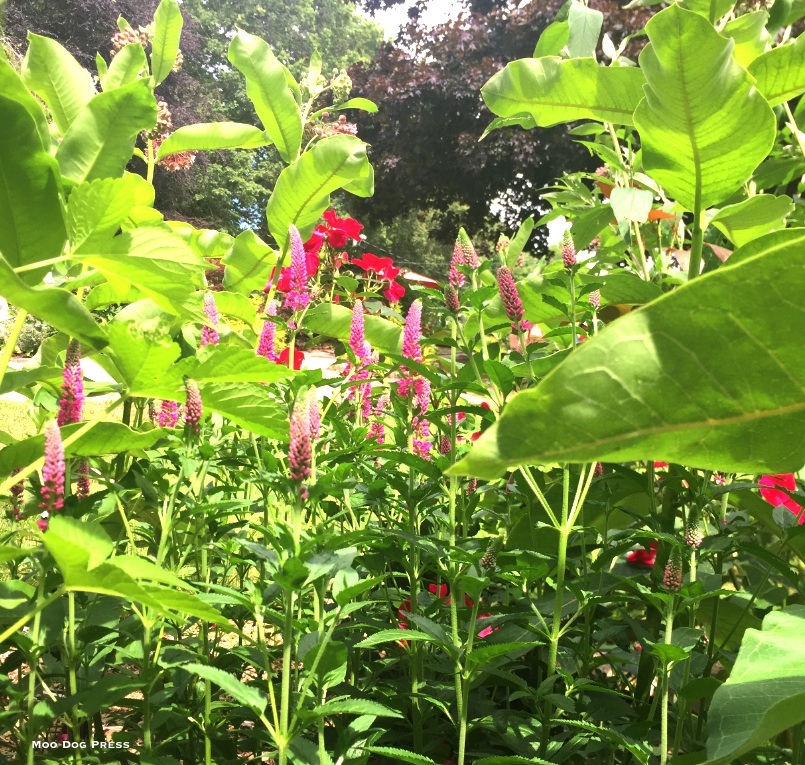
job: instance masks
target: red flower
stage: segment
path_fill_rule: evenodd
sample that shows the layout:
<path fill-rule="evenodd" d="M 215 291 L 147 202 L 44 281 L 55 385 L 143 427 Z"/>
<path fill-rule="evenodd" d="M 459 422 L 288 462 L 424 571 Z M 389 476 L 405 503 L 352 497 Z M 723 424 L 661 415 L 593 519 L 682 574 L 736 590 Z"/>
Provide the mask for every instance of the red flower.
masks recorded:
<path fill-rule="evenodd" d="M 318 249 L 310 251 L 305 250 L 305 258 L 307 278 L 309 279 L 316 275 L 320 266 L 320 258 L 317 253 Z M 291 288 L 291 268 L 289 266 L 281 269 L 279 280 L 277 284 L 277 291 L 285 293 L 289 292 Z M 268 294 L 276 274 L 276 268 L 275 268 L 263 292 Z"/>
<path fill-rule="evenodd" d="M 799 521 L 800 525 L 805 524 L 805 513 L 803 513 L 803 507 L 799 504 L 785 492 L 772 488 L 761 488 L 760 491 L 762 498 L 775 507 L 782 505 L 792 512 L 800 516 Z M 793 474 L 776 474 L 772 475 L 763 475 L 759 481 L 760 487 L 771 487 L 778 486 L 791 491 L 796 491 L 796 481 Z"/>
<path fill-rule="evenodd" d="M 384 297 L 391 303 L 396 303 L 401 300 L 405 293 L 405 288 L 395 281 L 391 281 L 388 287 L 383 290 Z"/>
<path fill-rule="evenodd" d="M 325 211 L 323 216 L 328 225 L 325 231 L 328 242 L 331 247 L 337 248 L 345 246 L 348 239 L 352 239 L 356 242 L 360 241 L 360 235 L 363 225 L 351 218 L 338 218 L 333 209 Z"/>
<path fill-rule="evenodd" d="M 319 252 L 326 236 L 326 230 L 324 226 L 319 225 L 314 230 L 310 238 L 303 243 L 304 250 L 306 254 L 309 253 L 315 255 Z"/>
<path fill-rule="evenodd" d="M 445 605 L 449 605 L 451 601 L 447 584 L 440 584 L 437 591 L 437 584 L 431 584 L 427 586 L 429 591 L 440 598 L 446 598 Z M 473 607 L 473 601 L 465 594 L 464 599 L 466 607 Z"/>
<path fill-rule="evenodd" d="M 649 549 L 642 548 L 628 552 L 626 558 L 629 564 L 636 566 L 650 567 L 654 565 L 656 557 L 657 547 L 657 542 L 649 542 Z"/>
<path fill-rule="evenodd" d="M 361 258 L 356 258 L 351 261 L 353 265 L 357 266 L 366 272 L 371 271 L 385 279 L 394 280 L 400 273 L 400 269 L 395 267 L 392 259 L 387 257 L 380 257 L 370 253 L 364 253 Z"/>
<path fill-rule="evenodd" d="M 295 370 L 300 370 L 306 355 L 297 348 L 294 349 L 293 368 Z M 281 365 L 288 366 L 289 357 L 290 355 L 288 346 L 280 353 L 276 363 Z"/>

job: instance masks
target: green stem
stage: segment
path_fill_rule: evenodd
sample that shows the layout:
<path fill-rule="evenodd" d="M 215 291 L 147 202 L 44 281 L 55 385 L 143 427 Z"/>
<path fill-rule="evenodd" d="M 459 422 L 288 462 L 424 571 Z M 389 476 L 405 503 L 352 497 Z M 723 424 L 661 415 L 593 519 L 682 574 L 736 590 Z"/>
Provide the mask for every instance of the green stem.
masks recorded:
<path fill-rule="evenodd" d="M 156 164 L 153 144 L 153 140 L 147 139 L 147 146 L 146 158 L 147 164 L 147 175 L 146 179 L 149 184 L 153 183 L 154 169 Z"/>
<path fill-rule="evenodd" d="M 31 632 L 31 652 L 29 662 L 27 705 L 28 732 L 26 744 L 28 745 L 27 760 L 27 765 L 34 765 L 34 749 L 32 744 L 36 736 L 35 726 L 33 713 L 35 704 L 35 696 L 39 663 L 40 641 L 41 609 L 36 612 Z M 37 601 L 41 601 L 44 594 L 45 573 L 44 569 L 40 569 L 40 580 L 37 592 Z"/>
<path fill-rule="evenodd" d="M 144 672 L 143 703 L 143 747 L 146 752 L 150 752 L 152 746 L 151 723 L 151 695 L 152 685 L 150 656 L 151 658 L 151 622 L 145 615 L 142 620 L 143 626 L 143 638 L 142 642 L 143 650 L 143 668 Z"/>
<path fill-rule="evenodd" d="M 569 500 L 570 472 L 566 464 L 563 468 L 563 495 L 561 523 L 559 527 L 559 539 L 557 561 L 557 572 L 555 584 L 555 602 L 549 646 L 549 655 L 547 676 L 550 677 L 555 674 L 557 659 L 564 595 L 565 570 L 566 566 L 567 548 L 570 532 L 568 525 L 570 507 Z"/>
<path fill-rule="evenodd" d="M 24 325 L 26 319 L 28 315 L 27 311 L 20 309 L 18 312 L 4 346 L 0 355 L 0 387 L 1 387 L 9 364 L 14 352 L 19 337 Z"/>
<path fill-rule="evenodd" d="M 791 127 L 800 150 L 805 157 L 805 144 L 798 128 L 794 115 L 786 101 L 783 105 Z"/>
<path fill-rule="evenodd" d="M 68 619 L 67 642 L 68 684 L 68 689 L 71 696 L 75 696 L 78 691 L 77 685 L 76 662 L 77 657 L 75 637 L 75 592 L 68 592 Z M 71 727 L 77 739 L 80 729 L 78 714 L 78 706 L 74 706 L 72 709 Z M 81 762 L 80 750 L 76 750 L 75 754 L 78 762 Z"/>
<path fill-rule="evenodd" d="M 638 247 L 639 260 L 641 268 L 643 279 L 648 282 L 651 278 L 648 269 L 645 251 L 645 247 L 641 232 L 639 223 L 635 223 L 633 231 Z"/>
<path fill-rule="evenodd" d="M 483 309 L 482 307 L 478 309 L 478 326 L 482 352 L 482 358 L 485 362 L 489 358 L 485 334 L 483 315 Z M 473 292 L 477 292 L 478 288 L 477 273 L 473 271 L 471 279 Z"/>
<path fill-rule="evenodd" d="M 576 324 L 576 296 L 574 275 L 572 267 L 569 272 L 569 285 L 571 312 L 572 348 L 576 349 L 578 342 Z"/>
<path fill-rule="evenodd" d="M 294 590 L 286 590 L 285 618 L 282 637 L 283 643 L 283 652 L 281 684 L 280 715 L 278 738 L 279 749 L 278 753 L 279 765 L 287 765 L 288 757 L 288 749 L 290 742 L 289 724 L 290 718 L 290 692 L 292 672 L 292 658 L 295 594 Z"/>
<path fill-rule="evenodd" d="M 704 232 L 701 225 L 701 188 L 698 184 L 695 192 L 694 215 L 694 226 L 693 230 L 688 275 L 689 281 L 700 275 Z"/>
<path fill-rule="evenodd" d="M 24 626 L 33 618 L 37 616 L 43 610 L 63 596 L 67 590 L 66 586 L 62 585 L 51 595 L 43 601 L 38 601 L 33 610 L 19 619 L 0 635 L 0 644 L 4 643 L 12 635 Z"/>
<path fill-rule="evenodd" d="M 669 676 L 670 674 L 668 666 L 664 664 L 661 688 L 661 719 L 660 752 L 660 765 L 666 765 L 668 760 L 668 704 Z M 670 645 L 672 640 L 674 616 L 675 614 L 675 595 L 668 604 L 665 627 L 664 642 L 666 645 Z"/>

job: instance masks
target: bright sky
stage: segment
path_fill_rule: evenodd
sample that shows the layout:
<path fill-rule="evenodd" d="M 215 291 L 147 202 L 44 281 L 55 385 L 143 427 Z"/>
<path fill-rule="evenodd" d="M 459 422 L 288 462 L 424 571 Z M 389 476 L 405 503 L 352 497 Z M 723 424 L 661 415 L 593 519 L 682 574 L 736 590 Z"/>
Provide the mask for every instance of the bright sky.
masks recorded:
<path fill-rule="evenodd" d="M 386 10 L 377 12 L 373 17 L 362 11 L 359 12 L 379 24 L 384 30 L 386 39 L 394 39 L 400 28 L 408 22 L 407 4 L 403 3 Z M 430 0 L 421 18 L 426 26 L 438 25 L 453 17 L 457 16 L 461 9 L 461 4 L 455 0 Z"/>

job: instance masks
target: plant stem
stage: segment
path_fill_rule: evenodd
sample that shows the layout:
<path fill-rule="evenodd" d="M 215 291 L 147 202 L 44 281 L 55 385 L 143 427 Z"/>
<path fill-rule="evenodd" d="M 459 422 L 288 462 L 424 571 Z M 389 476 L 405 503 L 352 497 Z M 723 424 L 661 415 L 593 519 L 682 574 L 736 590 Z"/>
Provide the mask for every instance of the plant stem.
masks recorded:
<path fill-rule="evenodd" d="M 41 613 L 41 609 L 36 612 L 31 632 L 31 652 L 29 660 L 28 689 L 26 706 L 27 710 L 28 729 L 27 740 L 28 749 L 27 754 L 27 765 L 34 765 L 34 752 L 33 743 L 35 736 L 33 713 L 34 708 L 37 677 L 39 662 Z M 40 580 L 37 592 L 37 601 L 41 600 L 44 594 L 45 574 L 44 568 L 40 568 Z"/>
<path fill-rule="evenodd" d="M 569 271 L 569 287 L 571 307 L 571 314 L 572 346 L 574 350 L 577 346 L 578 342 L 576 326 L 576 295 L 574 274 L 572 268 Z"/>
<path fill-rule="evenodd" d="M 668 701 L 669 679 L 670 672 L 668 666 L 664 664 L 661 691 L 661 729 L 660 752 L 660 765 L 666 765 L 668 760 Z M 672 639 L 676 597 L 674 596 L 668 604 L 665 627 L 664 642 L 665 645 L 670 645 Z"/>
<path fill-rule="evenodd" d="M 153 183 L 154 170 L 156 162 L 155 161 L 155 157 L 153 145 L 153 140 L 149 139 L 147 141 L 147 150 L 146 154 L 147 162 L 147 174 L 146 179 L 149 184 Z"/>
<path fill-rule="evenodd" d="M 283 643 L 283 649 L 280 708 L 280 718 L 278 736 L 279 752 L 278 750 L 279 765 L 287 765 L 288 757 L 288 749 L 290 742 L 289 728 L 290 712 L 290 689 L 292 673 L 292 657 L 294 618 L 295 592 L 286 588 L 285 618 L 282 637 Z"/>
<path fill-rule="evenodd" d="M 1 387 L 9 364 L 26 319 L 28 315 L 27 311 L 20 309 L 18 312 L 4 346 L 0 355 L 0 387 Z"/>
<path fill-rule="evenodd" d="M 570 473 L 569 468 L 566 464 L 563 468 L 563 494 L 561 523 L 559 527 L 559 539 L 557 559 L 557 571 L 555 585 L 555 602 L 549 646 L 549 655 L 547 676 L 550 677 L 555 674 L 564 596 L 564 588 L 567 548 L 569 536 L 568 522 L 570 506 L 569 501 L 569 495 Z"/>
<path fill-rule="evenodd" d="M 483 315 L 483 308 L 478 308 L 478 319 L 479 333 L 482 351 L 482 360 L 486 361 L 489 358 L 485 334 Z M 474 270 L 471 277 L 473 293 L 478 291 L 478 285 L 477 274 Z"/>
<path fill-rule="evenodd" d="M 32 611 L 19 619 L 0 635 L 0 644 L 4 643 L 8 638 L 20 629 L 43 610 L 60 598 L 67 592 L 67 588 L 63 584 L 51 595 L 43 601 L 38 600 L 36 605 Z"/>
<path fill-rule="evenodd" d="M 701 225 L 701 189 L 698 185 L 695 192 L 694 217 L 694 221 L 688 275 L 689 281 L 700 275 L 704 232 Z"/>
<path fill-rule="evenodd" d="M 75 638 L 75 593 L 71 591 L 68 594 L 68 620 L 67 641 L 68 689 L 71 696 L 75 696 L 78 691 L 77 685 L 76 664 L 77 656 Z M 78 706 L 73 706 L 72 712 L 71 726 L 76 737 L 80 730 L 80 726 L 78 722 Z M 75 755 L 80 764 L 81 758 L 80 750 L 76 750 Z"/>

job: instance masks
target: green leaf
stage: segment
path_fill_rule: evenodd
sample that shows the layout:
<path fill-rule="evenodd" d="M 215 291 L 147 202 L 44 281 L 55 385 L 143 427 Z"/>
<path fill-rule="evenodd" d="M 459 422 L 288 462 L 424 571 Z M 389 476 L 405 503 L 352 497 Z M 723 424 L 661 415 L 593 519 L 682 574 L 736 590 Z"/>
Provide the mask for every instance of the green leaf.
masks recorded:
<path fill-rule="evenodd" d="M 215 412 L 256 434 L 283 441 L 288 441 L 288 414 L 286 409 L 272 397 L 267 388 L 255 383 L 214 383 L 208 382 L 199 385 L 205 410 Z"/>
<path fill-rule="evenodd" d="M 610 198 L 612 210 L 617 220 L 625 220 L 643 223 L 647 222 L 653 199 L 652 191 L 630 187 L 617 187 L 612 190 Z"/>
<path fill-rule="evenodd" d="M 301 143 L 303 128 L 296 98 L 287 80 L 287 70 L 276 58 L 266 42 L 240 29 L 230 44 L 228 54 L 229 61 L 246 77 L 246 93 L 253 103 L 258 116 L 271 140 L 276 146 L 285 163 L 292 163 L 297 157 Z"/>
<path fill-rule="evenodd" d="M 235 149 L 251 149 L 270 145 L 271 141 L 263 130 L 253 126 L 234 122 L 217 122 L 196 124 L 178 128 L 158 147 L 157 159 L 180 152 L 189 151 Z"/>
<path fill-rule="evenodd" d="M 121 177 L 131 157 L 137 135 L 141 131 L 153 128 L 156 121 L 156 103 L 147 80 L 139 80 L 128 85 L 96 95 L 76 117 L 58 148 L 56 155 L 63 177 L 75 183 L 106 177 Z"/>
<path fill-rule="evenodd" d="M 81 110 L 94 97 L 96 92 L 90 75 L 61 44 L 56 41 L 28 32 L 29 46 L 22 64 L 21 77 L 29 89 L 34 91 L 47 104 L 60 133 L 64 135 Z"/>
<path fill-rule="evenodd" d="M 34 121 L 43 147 L 47 149 L 51 144 L 51 138 L 48 127 L 48 123 L 41 105 L 23 82 L 20 76 L 8 62 L 0 58 L 0 92 L 3 96 L 20 104 L 26 109 Z"/>
<path fill-rule="evenodd" d="M 232 346 L 207 346 L 201 349 L 198 356 L 200 363 L 187 374 L 198 382 L 273 382 L 291 377 L 296 373 L 284 365 L 275 363 L 261 356 L 257 356 L 254 350 Z"/>
<path fill-rule="evenodd" d="M 15 274 L 4 258 L 0 255 L 0 295 L 13 305 L 45 321 L 53 327 L 78 340 L 96 349 L 102 349 L 107 343 L 106 334 L 83 305 L 69 292 L 63 289 L 48 287 L 29 287 Z"/>
<path fill-rule="evenodd" d="M 203 287 L 203 273 L 210 266 L 203 259 L 194 254 L 185 241 L 163 226 L 149 226 L 118 235 L 105 247 L 100 248 L 101 254 L 82 255 L 81 260 L 88 265 L 95 267 L 108 279 L 122 284 L 135 286 L 164 310 L 173 314 L 181 313 L 180 304 L 191 296 L 196 289 Z"/>
<path fill-rule="evenodd" d="M 337 714 L 370 715 L 378 717 L 391 717 L 402 718 L 401 714 L 380 703 L 366 699 L 337 698 L 326 702 L 312 710 L 312 715 L 316 717 L 328 717 Z"/>
<path fill-rule="evenodd" d="M 732 54 L 735 61 L 745 68 L 749 66 L 757 57 L 764 53 L 771 38 L 765 27 L 769 16 L 765 10 L 747 12 L 727 23 L 721 31 L 722 35 L 735 40 L 735 46 Z"/>
<path fill-rule="evenodd" d="M 742 261 L 762 254 L 775 252 L 779 253 L 791 249 L 798 250 L 805 246 L 805 228 L 791 228 L 769 234 L 753 241 L 735 250 L 728 260 L 730 265 L 735 265 Z"/>
<path fill-rule="evenodd" d="M 501 756 L 497 756 L 485 757 L 475 761 L 475 765 L 552 765 L 549 761 L 538 758 L 530 758 L 514 755 L 505 755 Z"/>
<path fill-rule="evenodd" d="M 395 761 L 410 763 L 410 765 L 437 765 L 435 761 L 426 756 L 398 748 L 385 746 L 365 746 L 363 751 L 371 753 L 383 755 Z"/>
<path fill-rule="evenodd" d="M 0 95 L 0 252 L 9 265 L 15 268 L 58 256 L 61 252 L 66 234 L 59 193 L 59 185 L 56 164 L 43 147 L 34 118 L 22 103 Z M 22 274 L 22 281 L 37 284 L 49 269 L 49 265 Z"/>
<path fill-rule="evenodd" d="M 345 341 L 349 339 L 350 334 L 352 311 L 344 306 L 331 303 L 322 303 L 311 308 L 305 316 L 305 326 L 307 330 Z M 402 328 L 379 316 L 365 315 L 365 332 L 366 338 L 375 349 L 391 353 L 400 353 L 402 345 Z"/>
<path fill-rule="evenodd" d="M 783 103 L 805 92 L 805 35 L 800 35 L 793 44 L 779 46 L 759 56 L 751 62 L 747 70 L 756 80 L 756 87 L 772 107 Z"/>
<path fill-rule="evenodd" d="M 786 217 L 794 210 L 794 205 L 789 196 L 758 195 L 739 203 L 722 208 L 709 222 L 714 225 L 737 246 L 739 247 L 775 229 L 784 228 Z"/>
<path fill-rule="evenodd" d="M 588 57 L 594 58 L 603 22 L 603 14 L 599 11 L 589 8 L 583 3 L 578 0 L 572 1 L 568 13 L 569 35 L 567 45 L 568 53 L 571 58 Z"/>
<path fill-rule="evenodd" d="M 36 552 L 36 549 L 22 548 L 16 546 L 0 545 L 0 563 L 5 563 L 9 561 L 25 557 Z M 0 607 L 7 607 L 4 605 L 0 605 Z"/>
<path fill-rule="evenodd" d="M 435 643 L 438 642 L 434 637 L 426 633 L 408 629 L 384 629 L 372 634 L 355 644 L 355 648 L 366 648 L 391 642 L 396 643 L 403 641 L 422 641 Z"/>
<path fill-rule="evenodd" d="M 130 43 L 119 50 L 111 62 L 106 72 L 100 75 L 101 85 L 104 91 L 110 91 L 120 87 L 128 85 L 138 80 L 141 74 L 145 72 L 147 77 L 147 61 L 145 51 L 142 45 L 138 43 Z"/>
<path fill-rule="evenodd" d="M 729 472 L 778 473 L 797 471 L 805 461 L 805 442 L 800 435 L 805 427 L 805 362 L 800 351 L 797 327 L 803 324 L 801 294 L 805 287 L 805 246 L 782 246 L 703 276 L 643 308 L 622 317 L 580 347 L 534 388 L 518 394 L 507 405 L 498 423 L 486 431 L 454 473 L 496 477 L 512 465 L 596 461 L 617 462 L 651 459 L 701 466 Z"/>
<path fill-rule="evenodd" d="M 140 176 L 127 172 L 122 178 L 106 178 L 82 183 L 72 189 L 67 208 L 67 222 L 69 236 L 74 253 L 86 247 L 89 252 L 92 248 L 110 240 L 135 206 L 152 206 L 154 202 L 154 187 Z"/>
<path fill-rule="evenodd" d="M 535 224 L 533 216 L 529 216 L 520 225 L 515 235 L 510 242 L 507 251 L 507 266 L 513 267 L 528 241 L 534 228 Z"/>
<path fill-rule="evenodd" d="M 50 518 L 47 534 L 43 534 L 43 542 L 62 572 L 66 583 L 69 584 L 73 572 L 84 572 L 94 568 L 106 560 L 114 549 L 114 544 L 100 525 L 87 522 L 61 515 L 55 515 Z"/>
<path fill-rule="evenodd" d="M 805 628 L 805 607 L 796 605 L 781 611 L 773 611 L 764 618 L 762 631 L 747 629 L 730 678 L 714 694 L 708 717 L 707 765 L 734 762 L 753 749 L 764 744 L 785 730 L 805 720 L 805 658 L 801 649 L 803 632 Z"/>
<path fill-rule="evenodd" d="M 248 685 L 234 676 L 220 669 L 196 663 L 182 664 L 181 669 L 205 679 L 211 680 L 225 692 L 241 704 L 260 714 L 265 712 L 268 702 L 267 696 L 260 690 Z"/>
<path fill-rule="evenodd" d="M 151 68 L 155 86 L 159 85 L 170 73 L 176 61 L 179 49 L 183 20 L 180 7 L 176 0 L 162 0 L 156 10 L 154 17 L 154 35 L 151 48 Z"/>
<path fill-rule="evenodd" d="M 531 116 L 539 127 L 545 127 L 581 119 L 591 119 L 621 125 L 631 125 L 633 112 L 643 96 L 644 76 L 637 67 L 601 67 L 590 58 L 563 60 L 552 56 L 535 59 L 522 59 L 510 63 L 487 82 L 481 90 L 486 105 L 493 113 L 504 118 Z"/>
<path fill-rule="evenodd" d="M 329 206 L 331 193 L 357 180 L 370 178 L 371 171 L 366 152 L 366 145 L 354 136 L 338 135 L 322 140 L 281 172 L 267 205 L 267 217 L 269 230 L 277 243 L 284 252 L 287 248 L 289 225 L 293 224 L 298 228 L 303 240 L 307 239 L 324 211 Z M 352 193 L 367 191 L 359 189 L 351 189 Z"/>
<path fill-rule="evenodd" d="M 483 668 L 483 665 L 493 660 L 511 653 L 515 653 L 519 656 L 534 647 L 535 643 L 517 642 L 519 643 L 492 644 L 476 648 L 466 657 L 466 667 L 468 672 L 473 672 L 479 668 Z"/>
<path fill-rule="evenodd" d="M 679 6 L 685 10 L 695 12 L 708 18 L 713 7 L 713 0 L 680 0 Z M 715 21 L 719 20 L 731 10 L 735 4 L 735 0 L 715 0 L 714 9 Z"/>
<path fill-rule="evenodd" d="M 112 454 L 128 454 L 141 458 L 145 457 L 145 452 L 170 432 L 163 427 L 139 432 L 120 422 L 99 422 L 77 440 L 65 447 L 65 457 L 91 457 Z M 43 456 L 44 448 L 44 437 L 40 434 L 17 442 L 0 450 L 0 475 L 9 475 L 14 469 L 25 467 Z M 81 427 L 81 422 L 61 427 L 62 437 L 66 439 Z"/>
<path fill-rule="evenodd" d="M 776 131 L 774 113 L 763 98 L 752 86 L 752 79 L 731 57 L 731 43 L 717 33 L 708 20 L 697 14 L 672 5 L 654 16 L 645 26 L 651 43 L 640 53 L 640 64 L 646 78 L 646 96 L 635 112 L 635 124 L 641 136 L 643 162 L 647 172 L 687 209 L 701 209 L 721 203 L 740 188 L 772 148 Z"/>
<path fill-rule="evenodd" d="M 540 35 L 534 53 L 534 58 L 539 58 L 549 56 L 559 56 L 562 51 L 568 44 L 570 31 L 568 21 L 554 21 L 546 27 Z"/>
<path fill-rule="evenodd" d="M 602 276 L 588 276 L 580 273 L 577 278 L 584 284 L 591 282 L 602 285 L 600 289 L 603 304 L 629 305 L 642 305 L 663 296 L 663 290 L 657 285 L 642 279 L 635 274 L 623 271 L 616 271 Z"/>
<path fill-rule="evenodd" d="M 225 266 L 223 286 L 227 290 L 233 290 L 244 295 L 248 295 L 255 290 L 262 290 L 269 279 L 277 261 L 276 253 L 252 231 L 247 230 L 240 233 L 235 239 L 230 249 L 224 256 L 221 262 Z"/>

